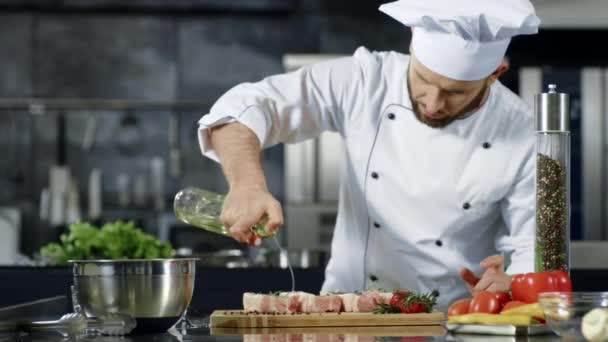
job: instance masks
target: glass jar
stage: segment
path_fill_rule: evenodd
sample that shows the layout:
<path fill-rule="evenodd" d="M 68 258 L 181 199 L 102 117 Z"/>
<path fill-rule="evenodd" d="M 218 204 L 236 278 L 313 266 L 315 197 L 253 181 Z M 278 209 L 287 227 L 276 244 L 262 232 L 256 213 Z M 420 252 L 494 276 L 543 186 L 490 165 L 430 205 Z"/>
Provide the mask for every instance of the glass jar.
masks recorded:
<path fill-rule="evenodd" d="M 536 132 L 536 230 L 535 253 L 535 271 L 563 270 L 568 272 L 570 264 L 570 143 L 569 120 L 569 98 L 567 94 L 556 92 L 556 85 L 550 84 L 548 93 L 539 94 L 535 96 Z"/>

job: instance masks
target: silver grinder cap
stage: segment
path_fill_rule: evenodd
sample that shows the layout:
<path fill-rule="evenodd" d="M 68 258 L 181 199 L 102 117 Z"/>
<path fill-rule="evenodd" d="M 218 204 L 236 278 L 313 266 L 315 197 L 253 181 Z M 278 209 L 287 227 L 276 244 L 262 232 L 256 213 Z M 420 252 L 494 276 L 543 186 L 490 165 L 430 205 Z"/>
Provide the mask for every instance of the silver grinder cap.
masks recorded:
<path fill-rule="evenodd" d="M 565 93 L 560 93 L 556 92 L 556 84 L 548 84 L 549 91 L 546 93 L 536 94 L 534 100 L 534 106 L 536 118 L 536 132 L 569 132 L 569 123 L 570 119 L 569 110 L 569 95 Z"/>

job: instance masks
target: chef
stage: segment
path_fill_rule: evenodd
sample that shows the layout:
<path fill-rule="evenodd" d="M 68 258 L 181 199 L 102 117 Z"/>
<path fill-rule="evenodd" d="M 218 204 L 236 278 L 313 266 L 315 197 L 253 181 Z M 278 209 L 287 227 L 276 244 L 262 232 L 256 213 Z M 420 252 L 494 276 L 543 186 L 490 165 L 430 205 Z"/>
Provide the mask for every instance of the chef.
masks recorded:
<path fill-rule="evenodd" d="M 455 300 L 484 289 L 493 290 L 508 288 L 510 274 L 533 271 L 534 217 L 534 142 L 532 113 L 522 100 L 500 83 L 497 78 L 508 68 L 503 60 L 509 42 L 514 35 L 536 33 L 540 24 L 528 0 L 400 0 L 380 6 L 380 10 L 413 30 L 409 55 L 392 52 L 373 52 L 361 47 L 352 56 L 308 66 L 291 73 L 269 77 L 259 82 L 240 84 L 223 95 L 199 122 L 199 141 L 203 154 L 220 162 L 230 187 L 223 209 L 222 220 L 235 239 L 245 243 L 251 239 L 250 227 L 267 214 L 267 230 L 275 230 L 284 222 L 281 206 L 268 190 L 260 162 L 261 149 L 280 143 L 294 143 L 313 138 L 325 131 L 339 132 L 345 144 L 345 166 L 342 171 L 338 215 L 323 290 L 357 291 L 367 288 L 402 289 L 437 293 L 439 308 L 444 308 Z"/>

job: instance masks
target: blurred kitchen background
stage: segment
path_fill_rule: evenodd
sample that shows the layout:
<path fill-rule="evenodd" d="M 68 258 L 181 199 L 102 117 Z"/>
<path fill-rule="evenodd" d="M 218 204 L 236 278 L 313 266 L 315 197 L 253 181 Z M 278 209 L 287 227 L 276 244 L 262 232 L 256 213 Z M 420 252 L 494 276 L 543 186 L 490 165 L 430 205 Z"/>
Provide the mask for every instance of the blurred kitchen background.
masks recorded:
<path fill-rule="evenodd" d="M 223 193 L 227 188 L 220 166 L 201 156 L 196 136 L 197 121 L 221 94 L 239 82 L 254 81 L 316 61 L 353 53 L 359 45 L 375 50 L 407 51 L 410 35 L 407 28 L 376 10 L 383 1 L 363 0 L 62 0 L 0 0 L 0 264 L 19 264 L 34 256 L 42 245 L 56 240 L 69 223 L 79 219 L 100 222 L 118 219 L 133 219 L 146 231 L 172 242 L 182 255 L 213 253 L 218 257 L 201 261 L 220 266 L 269 266 L 272 262 L 225 238 L 177 223 L 172 212 L 173 195 L 182 187 L 196 186 Z M 514 39 L 508 53 L 511 70 L 500 80 L 529 101 L 550 82 L 571 95 L 572 139 L 572 239 L 584 240 L 573 245 L 573 267 L 595 267 L 607 249 L 601 241 L 608 238 L 607 162 L 608 122 L 605 117 L 608 105 L 608 2 L 601 0 L 535 0 L 535 7 L 543 23 L 540 35 Z M 336 212 L 340 141 L 330 134 L 309 142 L 286 147 L 278 146 L 264 151 L 264 166 L 271 192 L 282 202 L 287 217 L 281 241 L 293 254 L 297 267 L 323 266 L 327 258 Z"/>

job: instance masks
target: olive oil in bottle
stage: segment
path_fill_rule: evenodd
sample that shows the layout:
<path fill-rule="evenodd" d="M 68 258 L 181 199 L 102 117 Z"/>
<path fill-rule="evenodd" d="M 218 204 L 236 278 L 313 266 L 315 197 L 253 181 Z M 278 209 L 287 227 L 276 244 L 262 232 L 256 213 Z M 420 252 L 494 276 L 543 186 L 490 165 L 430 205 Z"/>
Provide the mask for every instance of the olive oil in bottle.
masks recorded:
<path fill-rule="evenodd" d="M 230 236 L 229 231 L 225 228 L 220 219 L 222 208 L 223 208 L 224 196 L 219 194 L 202 189 L 193 187 L 188 187 L 178 192 L 175 197 L 174 202 L 174 213 L 179 220 L 185 223 L 219 234 Z M 265 229 L 266 217 L 251 228 L 251 231 L 259 237 L 267 237 L 275 234 L 268 234 Z"/>
<path fill-rule="evenodd" d="M 175 197 L 174 202 L 174 212 L 177 218 L 183 222 L 206 230 L 215 233 L 230 236 L 229 231 L 225 228 L 220 219 L 222 209 L 225 196 L 202 189 L 193 187 L 188 187 L 178 192 Z M 276 231 L 271 234 L 267 233 L 265 229 L 265 225 L 267 221 L 266 216 L 250 229 L 257 237 L 268 237 L 273 236 L 276 245 L 280 252 L 287 256 L 287 265 L 289 269 L 291 278 L 292 291 L 295 291 L 295 276 L 289 260 L 289 255 L 281 246 L 276 235 Z M 256 245 L 261 242 L 259 238 L 255 240 Z"/>

